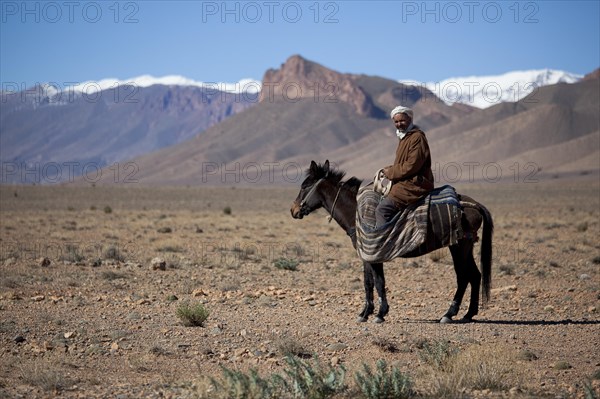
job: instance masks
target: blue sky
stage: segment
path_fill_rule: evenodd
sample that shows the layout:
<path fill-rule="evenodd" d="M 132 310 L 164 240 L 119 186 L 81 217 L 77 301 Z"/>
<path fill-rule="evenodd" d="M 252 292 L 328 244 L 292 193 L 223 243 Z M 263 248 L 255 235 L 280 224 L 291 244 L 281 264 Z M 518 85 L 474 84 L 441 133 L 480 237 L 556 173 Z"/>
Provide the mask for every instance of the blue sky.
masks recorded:
<path fill-rule="evenodd" d="M 450 77 L 499 74 L 515 70 L 550 68 L 583 74 L 600 67 L 600 1 L 546 1 L 463 1 L 449 2 L 397 1 L 252 1 L 248 2 L 196 1 L 167 2 L 163 1 L 32 1 L 4 1 L 0 1 L 0 81 L 31 85 L 40 82 L 55 82 L 60 86 L 68 83 L 107 78 L 125 79 L 145 74 L 161 76 L 174 74 L 205 82 L 234 82 L 244 78 L 261 79 L 265 70 L 279 67 L 290 55 L 297 54 L 339 71 L 421 81 L 438 81 Z"/>

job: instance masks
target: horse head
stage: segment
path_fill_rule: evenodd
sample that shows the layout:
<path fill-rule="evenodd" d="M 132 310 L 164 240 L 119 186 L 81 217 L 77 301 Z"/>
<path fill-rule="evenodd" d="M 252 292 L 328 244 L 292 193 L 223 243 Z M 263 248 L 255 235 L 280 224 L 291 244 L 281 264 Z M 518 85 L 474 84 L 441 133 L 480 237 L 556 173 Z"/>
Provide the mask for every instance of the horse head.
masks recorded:
<path fill-rule="evenodd" d="M 318 164 L 314 161 L 311 161 L 311 165 L 306 172 L 306 177 L 302 183 L 301 187 L 296 199 L 292 202 L 291 213 L 293 218 L 300 219 L 323 206 L 322 197 L 318 189 L 325 180 L 330 177 L 330 173 L 331 171 L 329 162 L 327 159 L 324 164 Z"/>

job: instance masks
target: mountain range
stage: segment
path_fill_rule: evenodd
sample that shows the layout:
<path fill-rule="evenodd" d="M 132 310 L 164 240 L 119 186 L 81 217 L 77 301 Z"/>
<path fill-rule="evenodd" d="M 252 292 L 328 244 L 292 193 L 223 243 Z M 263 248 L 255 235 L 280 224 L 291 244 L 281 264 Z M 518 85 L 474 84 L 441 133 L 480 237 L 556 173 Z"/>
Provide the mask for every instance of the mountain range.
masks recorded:
<path fill-rule="evenodd" d="M 0 159 L 3 165 L 2 183 L 22 182 L 64 181 L 70 177 L 128 160 L 141 155 L 188 140 L 213 125 L 236 113 L 258 102 L 258 94 L 221 91 L 214 87 L 203 87 L 196 85 L 139 84 L 111 84 L 107 80 L 57 91 L 51 86 L 40 85 L 21 92 L 2 93 L 2 100 L 0 116 Z"/>
<path fill-rule="evenodd" d="M 574 83 L 580 80 L 584 76 L 561 71 L 546 69 L 539 70 L 513 71 L 501 75 L 458 77 L 445 79 L 439 82 L 427 82 L 401 81 L 402 83 L 414 85 L 421 85 L 429 89 L 439 98 L 448 104 L 461 103 L 480 108 L 486 108 L 504 102 L 515 102 L 535 92 L 542 87 L 559 83 Z"/>
<path fill-rule="evenodd" d="M 17 95 L 3 96 L 1 123 L 2 162 L 59 162 L 79 160 L 110 168 L 115 161 L 135 165 L 133 179 L 143 184 L 216 184 L 297 183 L 309 161 L 329 159 L 352 175 L 368 179 L 379 168 L 391 163 L 397 140 L 387 112 L 398 104 L 413 107 L 416 124 L 425 130 L 431 147 L 436 181 L 496 180 L 535 181 L 544 176 L 583 175 L 600 170 L 599 131 L 599 70 L 582 78 L 550 71 L 528 74 L 530 80 L 536 79 L 534 89 L 527 95 L 514 93 L 503 102 L 483 108 L 473 106 L 473 97 L 467 98 L 466 104 L 441 98 L 425 85 L 372 76 L 340 73 L 295 54 L 279 67 L 265 72 L 259 95 L 247 96 L 234 91 L 207 90 L 203 85 L 153 84 L 141 86 L 113 85 L 97 93 L 93 102 L 81 94 L 62 106 L 50 96 L 34 101 Z M 496 79 L 501 89 L 524 86 L 522 74 Z M 86 178 L 85 182 L 112 183 L 114 173 L 106 170 L 100 178 Z M 131 95 L 132 86 L 138 101 L 127 104 L 123 99 Z M 461 84 L 473 89 L 475 80 L 466 77 Z M 15 171 L 8 176 L 18 181 L 19 173 Z M 11 181 L 4 174 L 3 182 Z"/>

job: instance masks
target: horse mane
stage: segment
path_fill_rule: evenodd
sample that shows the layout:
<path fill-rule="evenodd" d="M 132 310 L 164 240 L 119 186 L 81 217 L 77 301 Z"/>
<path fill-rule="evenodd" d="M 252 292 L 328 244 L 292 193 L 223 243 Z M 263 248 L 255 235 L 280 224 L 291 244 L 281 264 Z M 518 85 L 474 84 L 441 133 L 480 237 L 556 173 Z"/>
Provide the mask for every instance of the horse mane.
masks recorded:
<path fill-rule="evenodd" d="M 326 178 L 335 184 L 339 184 L 345 176 L 346 172 L 339 169 L 335 167 L 326 167 L 325 164 L 320 164 L 318 162 L 316 168 L 307 168 L 306 175 L 311 177 L 316 180 L 323 178 Z M 358 190 L 363 181 L 353 176 L 347 180 L 344 184 L 344 186 L 354 190 L 354 189 Z"/>

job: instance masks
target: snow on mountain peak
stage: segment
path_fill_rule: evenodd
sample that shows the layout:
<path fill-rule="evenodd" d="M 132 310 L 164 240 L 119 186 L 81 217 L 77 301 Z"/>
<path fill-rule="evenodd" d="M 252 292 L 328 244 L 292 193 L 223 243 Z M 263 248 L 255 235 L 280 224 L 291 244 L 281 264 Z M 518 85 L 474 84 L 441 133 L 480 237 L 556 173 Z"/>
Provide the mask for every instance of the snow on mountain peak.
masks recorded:
<path fill-rule="evenodd" d="M 562 71 L 547 69 L 539 70 L 515 71 L 500 75 L 459 77 L 451 78 L 438 82 L 429 82 L 425 83 L 407 80 L 402 80 L 398 82 L 408 85 L 422 86 L 427 88 L 448 105 L 455 103 L 461 103 L 480 108 L 486 108 L 502 102 L 515 102 L 521 100 L 536 90 L 540 87 L 560 83 L 575 83 L 584 76 Z"/>
<path fill-rule="evenodd" d="M 193 86 L 207 89 L 239 94 L 244 93 L 256 94 L 261 90 L 261 82 L 253 79 L 243 79 L 235 83 L 213 82 L 205 82 L 197 81 L 178 75 L 169 75 L 161 77 L 156 77 L 149 75 L 142 75 L 140 76 L 123 80 L 112 78 L 105 79 L 98 81 L 86 81 L 66 88 L 67 91 L 79 92 L 89 94 L 120 86 L 148 87 L 154 85 L 177 86 Z"/>

